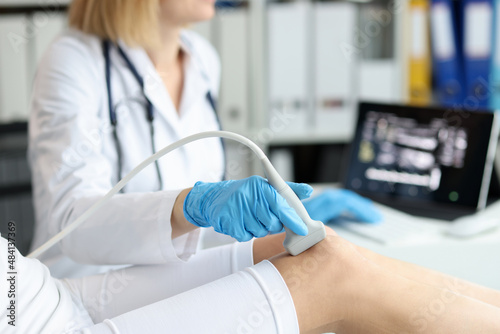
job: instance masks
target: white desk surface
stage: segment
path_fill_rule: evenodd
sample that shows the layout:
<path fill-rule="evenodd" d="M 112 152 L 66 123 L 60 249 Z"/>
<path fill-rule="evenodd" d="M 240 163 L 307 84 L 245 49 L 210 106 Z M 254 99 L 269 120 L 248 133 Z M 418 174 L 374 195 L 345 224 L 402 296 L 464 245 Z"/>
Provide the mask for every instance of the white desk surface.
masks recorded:
<path fill-rule="evenodd" d="M 456 238 L 440 232 L 417 244 L 399 245 L 386 245 L 369 239 L 332 224 L 330 226 L 342 237 L 358 245 L 372 250 L 380 254 L 390 257 L 413 263 L 499 290 L 500 290 L 500 228 L 469 238 Z M 500 201 L 490 205 L 484 210 L 473 215 L 479 219 L 494 217 L 500 220 Z M 450 226 L 451 222 L 422 218 L 422 223 L 433 229 L 444 231 Z"/>
<path fill-rule="evenodd" d="M 341 228 L 332 226 L 339 235 L 356 244 L 369 249 L 386 256 L 417 264 L 429 268 L 474 282 L 489 287 L 500 290 L 500 229 L 490 234 L 465 240 L 444 236 L 420 244 L 391 246 L 382 244 L 368 239 Z"/>

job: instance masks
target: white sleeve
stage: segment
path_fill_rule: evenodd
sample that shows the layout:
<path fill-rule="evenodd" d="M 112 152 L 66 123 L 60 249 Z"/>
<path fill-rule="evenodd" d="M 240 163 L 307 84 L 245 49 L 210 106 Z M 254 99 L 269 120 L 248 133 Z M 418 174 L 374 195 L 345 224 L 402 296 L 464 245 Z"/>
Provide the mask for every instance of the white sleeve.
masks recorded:
<path fill-rule="evenodd" d="M 0 333 L 5 334 L 28 333 L 72 333 L 84 327 L 92 326 L 93 323 L 88 313 L 77 299 L 73 299 L 72 295 L 62 282 L 51 277 L 48 269 L 37 260 L 23 257 L 14 247 L 13 243 L 8 243 L 6 239 L 0 236 L 0 273 L 2 277 L 0 284 L 2 306 L 0 310 Z M 7 253 L 13 257 L 8 261 Z"/>
<path fill-rule="evenodd" d="M 243 243 L 236 243 L 200 251 L 185 262 L 172 263 L 146 266 L 135 266 L 107 272 L 105 274 L 89 276 L 77 279 L 62 280 L 74 295 L 79 295 L 82 302 L 86 307 L 94 323 L 99 323 L 106 319 L 110 319 L 120 315 L 187 291 L 235 273 L 253 265 L 252 247 L 253 241 Z M 99 296 L 105 296 L 101 302 Z"/>
<path fill-rule="evenodd" d="M 37 218 L 36 234 L 45 236 L 36 240 L 38 245 L 61 230 L 78 217 L 112 188 L 112 168 L 102 149 L 104 134 L 109 135 L 109 128 L 99 114 L 102 99 L 106 98 L 104 80 L 104 67 L 99 42 L 89 43 L 73 36 L 65 36 L 53 45 L 43 59 L 35 80 L 29 129 L 29 156 L 33 180 L 34 201 Z M 153 264 L 188 258 L 197 247 L 185 247 L 178 252 L 172 243 L 170 218 L 174 202 L 180 190 L 151 193 L 131 193 L 116 196 L 80 228 L 64 239 L 60 244 L 63 252 L 77 262 L 96 264 Z M 197 240 L 198 230 L 183 238 Z M 82 151 L 86 153 L 84 159 L 75 159 L 75 154 Z M 89 136 L 95 140 L 89 141 Z"/>
<path fill-rule="evenodd" d="M 291 334 L 299 332 L 298 322 L 292 298 L 286 285 L 276 268 L 269 261 L 264 261 L 252 267 L 178 295 L 124 314 L 83 330 L 84 334 L 121 334 L 144 333 L 242 333 Z"/>

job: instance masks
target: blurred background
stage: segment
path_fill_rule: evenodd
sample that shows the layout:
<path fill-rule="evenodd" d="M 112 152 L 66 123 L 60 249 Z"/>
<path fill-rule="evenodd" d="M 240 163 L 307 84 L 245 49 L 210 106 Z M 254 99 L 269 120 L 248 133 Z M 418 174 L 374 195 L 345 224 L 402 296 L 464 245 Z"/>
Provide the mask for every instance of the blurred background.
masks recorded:
<path fill-rule="evenodd" d="M 379 0 L 323 1 L 303 0 L 287 1 L 251 0 L 246 1 L 218 1 L 218 10 L 214 20 L 189 27 L 206 37 L 217 49 L 221 58 L 223 72 L 218 111 L 224 129 L 242 134 L 257 142 L 267 153 L 285 179 L 300 182 L 338 182 L 342 176 L 342 160 L 354 131 L 359 100 L 422 105 L 444 105 L 450 108 L 464 107 L 468 110 L 497 109 L 500 105 L 500 43 L 496 42 L 498 27 L 498 0 Z M 19 221 L 31 221 L 29 173 L 25 162 L 26 128 L 31 88 L 38 62 L 47 47 L 67 25 L 65 13 L 70 0 L 0 0 L 0 217 L 20 217 Z M 227 177 L 235 179 L 261 173 L 260 167 L 247 150 L 237 144 L 227 143 Z"/>

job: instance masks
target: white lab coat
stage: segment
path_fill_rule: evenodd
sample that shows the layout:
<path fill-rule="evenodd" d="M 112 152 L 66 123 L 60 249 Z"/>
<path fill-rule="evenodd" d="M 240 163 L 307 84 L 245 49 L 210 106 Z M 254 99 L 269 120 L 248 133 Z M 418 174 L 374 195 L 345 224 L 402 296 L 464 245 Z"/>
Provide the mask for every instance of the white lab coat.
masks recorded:
<path fill-rule="evenodd" d="M 53 43 L 42 60 L 35 79 L 29 128 L 29 160 L 31 165 L 36 222 L 34 249 L 77 218 L 116 184 L 118 170 L 116 149 L 110 126 L 103 54 L 100 38 L 71 29 Z M 76 276 L 102 271 L 102 268 L 84 267 L 73 262 L 93 264 L 157 264 L 186 259 L 195 251 L 199 235 L 197 230 L 172 241 L 170 220 L 173 204 L 180 190 L 193 186 L 196 181 L 220 181 L 223 176 L 224 166 L 223 148 L 219 139 L 208 139 L 189 144 L 173 152 L 159 161 L 163 183 L 160 188 L 155 167 L 151 165 L 133 179 L 125 188 L 125 193 L 116 195 L 106 206 L 42 258 L 55 276 Z M 144 101 L 145 94 L 153 104 L 155 111 L 155 141 L 157 150 L 185 136 L 203 131 L 220 129 L 217 118 L 206 96 L 208 90 L 217 99 L 220 76 L 220 64 L 217 54 L 210 44 L 193 32 L 183 31 L 181 35 L 182 47 L 188 56 L 184 67 L 185 80 L 179 113 L 177 112 L 161 79 L 145 51 L 140 48 L 131 48 L 121 43 L 122 47 L 146 82 L 143 92 L 114 46 L 111 50 L 111 72 L 113 101 L 117 107 L 118 133 L 123 154 L 122 177 L 152 153 L 150 131 L 145 112 Z"/>

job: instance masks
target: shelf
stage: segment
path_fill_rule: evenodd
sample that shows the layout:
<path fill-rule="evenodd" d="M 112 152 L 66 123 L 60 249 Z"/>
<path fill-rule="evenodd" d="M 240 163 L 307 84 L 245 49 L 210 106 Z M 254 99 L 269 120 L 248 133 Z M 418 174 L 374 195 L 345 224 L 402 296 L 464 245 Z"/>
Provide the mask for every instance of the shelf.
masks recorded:
<path fill-rule="evenodd" d="M 277 135 L 269 141 L 268 145 L 274 145 L 307 144 L 339 144 L 346 143 L 350 142 L 352 138 L 346 134 L 322 133 L 311 131 L 300 134 L 287 134 Z"/>
<path fill-rule="evenodd" d="M 23 14 L 28 15 L 39 12 L 51 13 L 58 12 L 66 12 L 70 0 L 63 1 L 59 1 L 56 3 L 46 5 L 25 0 L 25 1 L 0 1 L 0 15 L 8 15 Z"/>
<path fill-rule="evenodd" d="M 66 6 L 70 4 L 72 0 L 63 0 L 40 2 L 42 1 L 24 0 L 0 0 L 0 8 L 5 7 L 35 7 L 39 9 L 59 7 L 62 6 Z"/>

